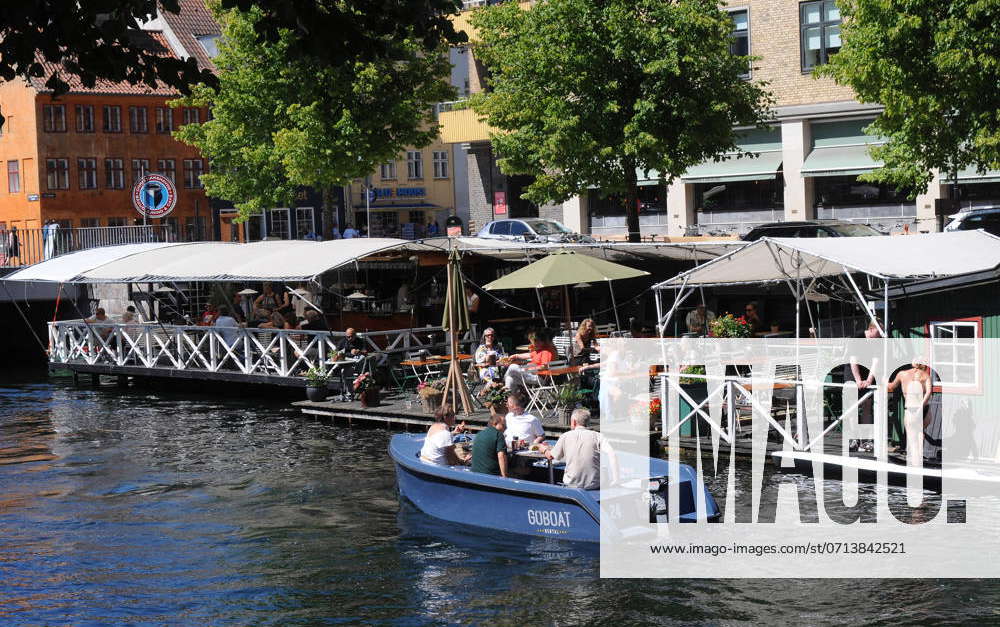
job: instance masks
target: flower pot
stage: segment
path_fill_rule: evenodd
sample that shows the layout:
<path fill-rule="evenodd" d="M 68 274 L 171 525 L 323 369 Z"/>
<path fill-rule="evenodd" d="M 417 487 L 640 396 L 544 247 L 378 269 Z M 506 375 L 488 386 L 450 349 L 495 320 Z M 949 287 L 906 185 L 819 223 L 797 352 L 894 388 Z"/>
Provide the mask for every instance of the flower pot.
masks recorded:
<path fill-rule="evenodd" d="M 306 386 L 306 395 L 308 400 L 314 402 L 320 402 L 325 400 L 328 389 L 326 385 L 320 386 Z"/>
<path fill-rule="evenodd" d="M 376 407 L 380 405 L 380 390 L 376 387 L 372 387 L 359 394 L 359 399 L 363 408 Z"/>
<path fill-rule="evenodd" d="M 423 395 L 420 396 L 421 404 L 424 412 L 428 414 L 434 414 L 441 405 L 443 397 L 442 392 L 437 394 Z"/>

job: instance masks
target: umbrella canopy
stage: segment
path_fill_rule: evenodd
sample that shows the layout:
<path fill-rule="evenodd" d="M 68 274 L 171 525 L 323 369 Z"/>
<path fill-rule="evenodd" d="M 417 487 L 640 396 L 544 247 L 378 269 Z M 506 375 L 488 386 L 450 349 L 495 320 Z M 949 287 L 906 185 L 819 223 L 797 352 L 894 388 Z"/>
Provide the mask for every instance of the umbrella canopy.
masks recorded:
<path fill-rule="evenodd" d="M 471 324 L 468 306 L 465 296 L 461 268 L 461 259 L 457 248 L 453 248 L 449 254 L 447 269 L 447 289 L 442 323 L 442 327 L 446 330 L 460 333 L 469 329 Z M 454 323 L 456 328 L 452 329 L 453 309 L 454 311 Z"/>
<path fill-rule="evenodd" d="M 511 273 L 486 285 L 485 290 L 541 288 L 576 284 L 583 282 L 611 281 L 649 275 L 646 271 L 638 270 L 602 259 L 565 250 L 547 256 L 521 269 Z"/>

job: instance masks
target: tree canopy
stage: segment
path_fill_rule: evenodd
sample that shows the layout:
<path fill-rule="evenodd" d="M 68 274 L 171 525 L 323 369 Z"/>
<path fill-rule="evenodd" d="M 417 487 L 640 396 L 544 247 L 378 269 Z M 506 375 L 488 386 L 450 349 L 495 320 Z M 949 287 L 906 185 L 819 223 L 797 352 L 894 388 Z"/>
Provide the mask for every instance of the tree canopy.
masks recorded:
<path fill-rule="evenodd" d="M 218 71 L 219 87 L 196 86 L 190 96 L 174 104 L 211 107 L 212 119 L 200 124 L 184 125 L 174 135 L 198 148 L 210 160 L 210 171 L 201 177 L 210 196 L 233 201 L 243 217 L 267 208 L 291 206 L 300 185 L 325 189 L 371 173 L 378 164 L 395 158 L 406 146 L 426 146 L 438 134 L 432 104 L 454 97 L 447 79 L 450 69 L 444 49 L 427 54 L 421 43 L 411 39 L 397 42 L 395 58 L 327 65 L 309 57 L 297 58 L 289 54 L 296 37 L 289 31 L 283 31 L 275 43 L 260 43 L 255 28 L 263 13 L 253 8 L 246 13 L 236 10 L 216 12 L 224 32 L 215 61 Z"/>
<path fill-rule="evenodd" d="M 562 202 L 597 185 L 606 194 L 624 197 L 630 241 L 639 240 L 637 173 L 655 172 L 667 183 L 696 164 L 738 150 L 734 126 L 761 126 L 769 117 L 771 99 L 763 84 L 744 78 L 751 59 L 731 54 L 732 19 L 711 0 L 548 0 L 523 11 L 515 2 L 481 9 L 471 19 L 480 39 L 474 52 L 489 70 L 488 89 L 473 99 L 473 107 L 495 131 L 491 136 L 502 172 L 535 176 L 524 197 L 535 202 Z"/>
<path fill-rule="evenodd" d="M 133 36 L 158 10 L 179 13 L 179 0 L 9 0 L 0 3 L 0 79 L 9 81 L 17 77 L 43 77 L 44 71 L 35 54 L 40 53 L 43 59 L 65 67 L 47 79 L 47 86 L 58 95 L 68 90 L 65 74 L 78 75 L 85 86 L 92 87 L 98 79 L 151 85 L 160 82 L 188 94 L 189 86 L 199 82 L 215 84 L 211 72 L 199 70 L 193 59 L 180 60 L 155 54 L 139 44 Z M 376 3 L 346 0 L 215 0 L 222 9 L 237 7 L 246 12 L 252 7 L 260 14 L 254 26 L 256 39 L 274 44 L 282 40 L 290 57 L 308 57 L 321 64 L 334 65 L 380 58 L 407 58 L 414 44 L 428 51 L 437 50 L 442 44 L 463 41 L 465 35 L 455 32 L 447 16 L 457 12 L 461 5 L 457 0 L 398 0 Z"/>
<path fill-rule="evenodd" d="M 872 154 L 886 165 L 863 177 L 867 180 L 894 183 L 912 196 L 924 190 L 932 177 L 931 168 L 947 173 L 970 166 L 982 170 L 1000 167 L 1000 39 L 996 35 L 996 24 L 1000 23 L 1000 3 L 975 0 L 885 2 L 881 0 L 838 0 L 844 19 L 842 48 L 819 72 L 851 87 L 862 102 L 883 104 L 884 110 L 867 132 L 888 137 L 888 143 L 872 148 Z"/>

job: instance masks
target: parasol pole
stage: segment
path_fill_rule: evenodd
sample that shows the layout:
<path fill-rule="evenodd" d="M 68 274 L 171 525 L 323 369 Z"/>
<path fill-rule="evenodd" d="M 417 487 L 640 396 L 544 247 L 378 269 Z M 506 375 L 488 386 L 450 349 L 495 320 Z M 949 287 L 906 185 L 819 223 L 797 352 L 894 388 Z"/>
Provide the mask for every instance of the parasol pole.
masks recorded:
<path fill-rule="evenodd" d="M 571 332 L 571 319 L 570 304 L 569 289 L 568 284 L 563 284 L 564 292 L 564 314 L 565 318 L 566 330 L 568 333 Z"/>
<path fill-rule="evenodd" d="M 612 304 L 612 308 L 614 313 L 617 331 L 621 332 L 622 331 L 614 292 L 612 283 L 610 279 L 608 279 L 608 283 L 611 297 Z"/>

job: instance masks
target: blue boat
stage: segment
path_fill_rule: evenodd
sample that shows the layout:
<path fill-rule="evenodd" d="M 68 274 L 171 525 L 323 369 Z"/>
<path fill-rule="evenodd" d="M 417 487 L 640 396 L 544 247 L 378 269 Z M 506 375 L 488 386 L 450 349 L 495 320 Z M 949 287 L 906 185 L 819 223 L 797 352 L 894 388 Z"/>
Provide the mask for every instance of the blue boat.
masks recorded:
<path fill-rule="evenodd" d="M 634 503 L 635 491 L 622 489 L 586 490 L 561 485 L 562 467 L 556 464 L 552 478 L 546 463 L 535 464 L 527 478 L 515 479 L 473 472 L 466 466 L 442 466 L 425 463 L 419 457 L 425 434 L 395 434 L 391 440 L 389 450 L 395 466 L 400 494 L 425 514 L 455 523 L 542 537 L 555 537 L 571 541 L 600 542 L 600 503 L 619 494 Z M 650 521 L 666 522 L 668 481 L 679 481 L 679 518 L 685 522 L 695 522 L 697 518 L 694 486 L 700 486 L 708 519 L 717 518 L 720 512 L 713 498 L 690 466 L 679 464 L 677 477 L 670 477 L 668 463 L 663 459 L 648 458 L 650 471 Z"/>

